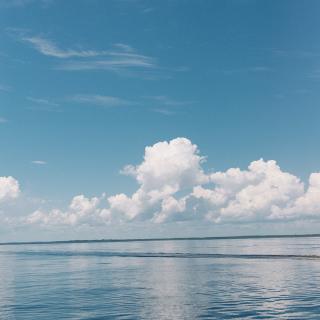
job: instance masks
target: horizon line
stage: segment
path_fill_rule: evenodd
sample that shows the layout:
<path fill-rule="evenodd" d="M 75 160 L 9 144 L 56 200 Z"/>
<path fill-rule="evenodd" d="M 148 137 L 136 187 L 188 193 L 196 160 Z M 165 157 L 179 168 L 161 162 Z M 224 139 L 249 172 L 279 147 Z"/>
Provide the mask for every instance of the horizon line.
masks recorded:
<path fill-rule="evenodd" d="M 195 240 L 221 240 L 244 239 L 254 239 L 277 238 L 297 238 L 320 237 L 320 233 L 316 233 L 314 234 L 283 234 L 275 235 L 277 234 L 255 235 L 249 235 L 227 236 L 216 236 L 194 237 L 178 237 L 156 238 L 140 238 L 108 239 L 79 239 L 48 241 L 21 241 L 13 242 L 15 241 L 7 242 L 0 242 L 0 246 L 11 245 L 29 245 L 36 244 L 34 245 L 56 244 L 89 243 L 96 243 L 131 242 L 166 241 L 172 241 Z"/>

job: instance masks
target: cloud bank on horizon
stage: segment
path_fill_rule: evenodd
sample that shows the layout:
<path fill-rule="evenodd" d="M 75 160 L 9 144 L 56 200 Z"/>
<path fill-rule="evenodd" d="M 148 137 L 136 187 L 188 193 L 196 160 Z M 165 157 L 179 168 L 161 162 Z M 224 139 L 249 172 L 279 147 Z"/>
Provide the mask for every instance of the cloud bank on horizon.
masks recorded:
<path fill-rule="evenodd" d="M 278 164 L 273 160 L 266 161 L 262 159 L 251 162 L 246 170 L 231 168 L 223 172 L 205 172 L 202 166 L 206 158 L 200 155 L 198 147 L 186 138 L 177 138 L 170 141 L 162 141 L 146 147 L 143 161 L 137 165 L 129 165 L 124 167 L 121 173 L 134 178 L 139 186 L 132 195 L 121 193 L 109 196 L 105 195 L 89 198 L 82 195 L 75 196 L 65 210 L 55 208 L 48 211 L 39 209 L 15 222 L 21 224 L 44 226 L 59 225 L 71 226 L 88 225 L 95 226 L 103 224 L 120 223 L 135 221 L 150 221 L 157 223 L 202 219 L 215 224 L 224 223 L 242 223 L 276 221 L 286 221 L 304 219 L 317 219 L 320 215 L 320 173 L 311 173 L 307 186 L 295 175 L 282 171 Z M 9 201 L 14 202 L 20 194 L 19 182 L 12 177 L 0 177 L 0 206 Z"/>

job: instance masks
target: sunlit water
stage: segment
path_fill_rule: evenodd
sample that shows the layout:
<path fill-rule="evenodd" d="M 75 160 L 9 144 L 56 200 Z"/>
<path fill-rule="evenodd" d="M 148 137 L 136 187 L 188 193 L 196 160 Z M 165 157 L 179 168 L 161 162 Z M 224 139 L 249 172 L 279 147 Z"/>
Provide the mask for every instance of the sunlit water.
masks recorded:
<path fill-rule="evenodd" d="M 200 240 L 105 243 L 64 244 L 20 245 L 0 246 L 0 319 L 46 320 L 53 319 L 214 319 L 320 319 L 320 237 L 308 238 Z"/>

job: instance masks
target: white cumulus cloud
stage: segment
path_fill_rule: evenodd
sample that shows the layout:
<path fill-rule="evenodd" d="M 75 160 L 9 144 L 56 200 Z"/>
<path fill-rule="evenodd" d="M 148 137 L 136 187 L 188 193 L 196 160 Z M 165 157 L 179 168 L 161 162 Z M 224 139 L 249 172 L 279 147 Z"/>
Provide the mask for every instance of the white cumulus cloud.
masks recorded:
<path fill-rule="evenodd" d="M 101 211 L 98 207 L 100 200 L 98 197 L 88 198 L 83 195 L 78 195 L 73 198 L 67 210 L 63 211 L 59 209 L 54 209 L 48 212 L 45 212 L 41 210 L 37 210 L 30 215 L 26 218 L 26 222 L 30 224 L 55 225 L 67 225 L 90 224 L 95 224 L 98 218 Z"/>
<path fill-rule="evenodd" d="M 275 207 L 270 217 L 272 219 L 295 219 L 300 217 L 313 218 L 320 216 L 320 173 L 311 173 L 309 180 L 309 185 L 307 189 L 303 194 L 287 204 L 286 207 L 282 208 Z"/>
<path fill-rule="evenodd" d="M 170 141 L 159 142 L 153 145 L 145 148 L 145 153 L 143 162 L 139 165 L 135 166 L 130 165 L 125 167 L 122 173 L 133 176 L 141 187 L 130 197 L 123 194 L 116 195 L 108 198 L 110 205 L 110 210 L 117 214 L 122 214 L 130 220 L 139 216 L 143 218 L 154 218 L 157 209 L 160 208 L 160 202 L 167 199 L 174 194 L 180 191 L 190 188 L 196 184 L 202 184 L 208 182 L 208 177 L 201 168 L 201 164 L 205 159 L 199 155 L 198 147 L 189 140 L 185 138 L 177 138 Z"/>
<path fill-rule="evenodd" d="M 195 188 L 193 196 L 200 200 L 206 201 L 209 209 L 206 217 L 210 220 L 217 222 L 224 221 L 233 221 L 238 220 L 242 221 L 259 220 L 263 220 L 268 218 L 276 208 L 282 208 L 292 202 L 304 193 L 304 185 L 296 176 L 282 171 L 274 160 L 267 161 L 261 160 L 251 162 L 247 170 L 242 171 L 238 168 L 232 168 L 224 172 L 218 172 L 214 173 L 209 177 L 214 186 L 212 189 L 208 189 L 200 187 Z"/>
<path fill-rule="evenodd" d="M 27 218 L 28 223 L 77 225 L 82 224 L 97 224 L 149 220 L 155 223 L 199 219 L 203 219 L 211 223 L 244 223 L 282 220 L 313 219 L 320 218 L 320 173 L 312 173 L 306 186 L 298 177 L 282 170 L 275 160 L 266 161 L 262 159 L 250 163 L 247 169 L 233 168 L 220 172 L 206 173 L 202 167 L 205 157 L 201 156 L 198 147 L 186 138 L 177 138 L 170 141 L 162 141 L 146 147 L 142 162 L 137 165 L 126 165 L 121 173 L 132 177 L 136 180 L 138 187 L 131 195 L 121 193 L 104 197 L 87 198 L 82 195 L 74 197 L 66 210 L 54 209 L 48 212 L 36 211 Z"/>
<path fill-rule="evenodd" d="M 6 177 L 0 177 L 0 203 L 8 200 L 17 198 L 19 196 L 20 192 L 19 182 L 14 178 L 10 176 Z"/>

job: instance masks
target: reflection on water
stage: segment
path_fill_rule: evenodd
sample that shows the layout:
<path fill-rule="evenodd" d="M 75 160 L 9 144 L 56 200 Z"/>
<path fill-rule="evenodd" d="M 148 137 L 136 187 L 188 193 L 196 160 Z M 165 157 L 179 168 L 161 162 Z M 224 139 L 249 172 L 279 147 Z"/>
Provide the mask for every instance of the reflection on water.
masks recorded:
<path fill-rule="evenodd" d="M 284 239 L 196 240 L 141 242 L 33 245 L 0 246 L 0 319 L 97 319 L 268 319 L 319 319 L 320 309 L 320 253 L 319 238 L 288 238 Z"/>

